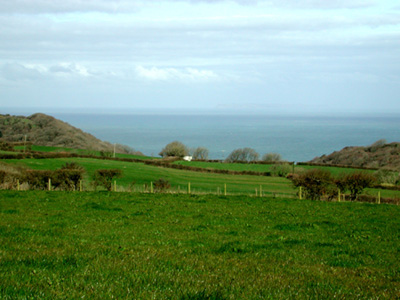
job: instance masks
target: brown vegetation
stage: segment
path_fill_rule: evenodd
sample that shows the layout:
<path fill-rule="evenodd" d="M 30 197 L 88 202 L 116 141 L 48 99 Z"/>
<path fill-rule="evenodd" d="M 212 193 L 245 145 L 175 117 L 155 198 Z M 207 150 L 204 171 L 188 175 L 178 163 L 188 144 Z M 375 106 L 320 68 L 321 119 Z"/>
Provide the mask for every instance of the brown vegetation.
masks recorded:
<path fill-rule="evenodd" d="M 336 151 L 329 155 L 325 155 L 313 159 L 310 163 L 321 165 L 343 166 L 352 167 L 357 167 L 377 169 L 385 167 L 394 170 L 400 170 L 400 143 L 396 142 L 387 144 L 384 140 L 380 140 L 369 146 L 365 147 L 346 147 L 340 151 Z"/>
<path fill-rule="evenodd" d="M 10 142 L 25 142 L 32 143 L 36 145 L 60 147 L 65 147 L 77 149 L 88 149 L 106 152 L 112 152 L 114 149 L 114 145 L 100 140 L 94 136 L 53 117 L 44 114 L 38 113 L 27 117 L 22 116 L 0 115 L 0 125 L 1 139 Z M 123 145 L 116 145 L 116 152 L 121 153 L 129 153 L 133 150 Z"/>

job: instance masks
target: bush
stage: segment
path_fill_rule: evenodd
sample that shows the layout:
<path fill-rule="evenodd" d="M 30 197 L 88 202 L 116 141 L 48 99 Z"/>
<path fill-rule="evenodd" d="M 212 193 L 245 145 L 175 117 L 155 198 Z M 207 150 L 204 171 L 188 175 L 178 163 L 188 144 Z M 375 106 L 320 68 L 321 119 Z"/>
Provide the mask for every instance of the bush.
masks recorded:
<path fill-rule="evenodd" d="M 165 157 L 181 157 L 181 158 L 188 155 L 189 153 L 189 151 L 187 147 L 182 143 L 178 141 L 174 141 L 166 145 L 159 154 L 160 156 Z"/>
<path fill-rule="evenodd" d="M 0 184 L 1 184 L 5 183 L 7 175 L 7 172 L 2 170 L 0 170 Z"/>
<path fill-rule="evenodd" d="M 263 155 L 262 160 L 262 161 L 267 162 L 278 162 L 282 160 L 282 158 L 280 154 L 276 153 L 267 153 Z"/>
<path fill-rule="evenodd" d="M 290 165 L 286 164 L 275 164 L 271 166 L 270 171 L 272 176 L 286 177 L 292 170 L 293 169 Z"/>
<path fill-rule="evenodd" d="M 53 171 L 47 170 L 29 170 L 25 172 L 25 177 L 24 181 L 25 181 L 29 184 L 31 188 L 35 189 L 44 190 L 48 189 L 49 178 L 51 180 L 53 176 Z"/>
<path fill-rule="evenodd" d="M 325 170 L 317 169 L 312 169 L 300 174 L 292 174 L 287 177 L 291 180 L 295 187 L 302 187 L 304 190 L 304 194 L 306 198 L 313 200 L 320 200 L 322 196 L 327 193 L 332 183 L 331 173 Z"/>
<path fill-rule="evenodd" d="M 112 182 L 114 178 L 119 177 L 122 175 L 122 171 L 118 169 L 98 169 L 100 170 L 96 170 L 93 176 L 93 183 L 96 189 L 99 186 L 103 186 L 106 190 L 111 191 L 112 191 Z"/>
<path fill-rule="evenodd" d="M 53 172 L 52 177 L 52 186 L 56 189 L 66 190 L 71 191 L 78 190 L 80 182 L 83 178 L 83 176 L 84 170 L 76 169 L 61 169 Z"/>
<path fill-rule="evenodd" d="M 163 192 L 169 189 L 170 189 L 171 186 L 168 180 L 162 178 L 154 182 L 154 187 L 155 191 L 159 192 Z"/>
<path fill-rule="evenodd" d="M 226 162 L 250 162 L 257 161 L 259 157 L 259 155 L 254 149 L 250 148 L 244 148 L 240 149 L 237 149 L 232 151 L 228 157 L 227 156 Z"/>
<path fill-rule="evenodd" d="M 365 172 L 358 171 L 350 174 L 346 174 L 342 175 L 340 179 L 336 180 L 336 185 L 344 192 L 348 190 L 350 191 L 350 199 L 354 202 L 366 187 L 372 187 L 376 182 L 376 178 L 372 174 Z"/>
<path fill-rule="evenodd" d="M 396 172 L 389 169 L 382 168 L 377 171 L 374 174 L 379 184 L 386 184 L 395 185 L 399 180 L 399 172 Z"/>

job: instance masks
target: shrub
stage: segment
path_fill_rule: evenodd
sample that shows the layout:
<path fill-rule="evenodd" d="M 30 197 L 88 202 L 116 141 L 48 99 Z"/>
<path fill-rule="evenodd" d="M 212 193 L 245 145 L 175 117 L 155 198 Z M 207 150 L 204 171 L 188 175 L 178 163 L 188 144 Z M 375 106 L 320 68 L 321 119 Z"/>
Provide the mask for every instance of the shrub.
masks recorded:
<path fill-rule="evenodd" d="M 389 169 L 383 168 L 382 168 L 377 171 L 374 174 L 379 184 L 389 184 L 393 185 L 397 183 L 399 180 L 399 172 L 396 172 Z"/>
<path fill-rule="evenodd" d="M 273 166 L 272 164 L 270 171 L 271 169 L 271 175 L 274 176 L 285 177 L 291 172 L 292 168 L 290 165 L 286 164 L 274 164 Z"/>
<path fill-rule="evenodd" d="M 6 172 L 2 170 L 0 170 L 0 184 L 1 184 L 5 183 L 7 175 L 7 172 Z"/>
<path fill-rule="evenodd" d="M 232 151 L 228 157 L 227 156 L 226 162 L 248 162 L 257 161 L 259 157 L 259 155 L 254 149 L 250 148 L 244 148 L 240 149 L 237 149 Z"/>
<path fill-rule="evenodd" d="M 312 169 L 300 174 L 292 174 L 287 177 L 291 180 L 295 187 L 301 187 L 304 189 L 304 193 L 305 197 L 314 200 L 320 200 L 323 195 L 326 194 L 329 188 L 332 183 L 331 173 L 325 170 L 317 169 Z"/>
<path fill-rule="evenodd" d="M 61 169 L 53 172 L 52 177 L 52 185 L 57 189 L 73 191 L 74 190 L 78 190 L 80 181 L 84 178 L 83 177 L 84 170 L 78 169 Z"/>
<path fill-rule="evenodd" d="M 160 156 L 165 157 L 183 157 L 188 155 L 189 153 L 189 151 L 187 147 L 182 143 L 178 141 L 174 141 L 166 145 L 159 154 Z"/>
<path fill-rule="evenodd" d="M 27 170 L 25 174 L 25 180 L 30 186 L 32 189 L 46 190 L 48 187 L 49 178 L 51 180 L 53 176 L 53 171 L 47 170 Z"/>
<path fill-rule="evenodd" d="M 350 198 L 352 201 L 356 200 L 359 194 L 361 194 L 364 189 L 368 187 L 372 187 L 376 182 L 376 178 L 372 174 L 365 172 L 358 171 L 356 172 L 342 175 L 340 179 L 336 180 L 336 185 L 344 192 L 349 189 L 350 193 Z"/>
<path fill-rule="evenodd" d="M 162 178 L 154 182 L 154 187 L 155 191 L 159 192 L 163 192 L 169 189 L 171 186 L 168 180 Z"/>
<path fill-rule="evenodd" d="M 262 161 L 267 162 L 278 162 L 282 160 L 282 158 L 280 154 L 276 153 L 267 153 L 263 155 L 262 160 Z"/>
<path fill-rule="evenodd" d="M 13 146 L 9 143 L 0 141 L 0 150 L 7 151 L 11 151 L 13 150 Z"/>
<path fill-rule="evenodd" d="M 114 178 L 119 177 L 122 175 L 122 171 L 118 169 L 98 169 L 100 170 L 96 170 L 93 176 L 93 183 L 96 189 L 98 185 L 99 186 L 103 186 L 106 190 L 111 191 L 112 189 L 112 182 Z"/>

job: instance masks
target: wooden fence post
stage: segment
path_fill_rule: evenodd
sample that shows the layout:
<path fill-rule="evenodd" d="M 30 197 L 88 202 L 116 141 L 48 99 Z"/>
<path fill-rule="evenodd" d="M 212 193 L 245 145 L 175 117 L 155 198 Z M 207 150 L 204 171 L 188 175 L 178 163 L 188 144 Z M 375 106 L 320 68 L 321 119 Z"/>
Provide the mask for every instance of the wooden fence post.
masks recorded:
<path fill-rule="evenodd" d="M 80 180 L 79 183 L 79 189 L 81 193 L 82 191 L 82 180 Z"/>
<path fill-rule="evenodd" d="M 153 182 L 151 182 L 150 185 L 150 193 L 153 193 L 154 192 L 153 187 Z"/>
<path fill-rule="evenodd" d="M 382 203 L 381 202 L 381 194 L 379 190 L 378 192 L 378 204 Z"/>
<path fill-rule="evenodd" d="M 116 180 L 114 180 L 114 192 L 118 191 L 117 190 L 117 187 Z"/>
<path fill-rule="evenodd" d="M 299 192 L 299 199 L 302 200 L 302 188 L 300 185 Z"/>
<path fill-rule="evenodd" d="M 260 193 L 259 194 L 261 198 L 263 196 L 262 189 L 262 185 L 260 185 Z"/>
<path fill-rule="evenodd" d="M 227 187 L 225 182 L 224 187 L 224 196 L 228 195 L 227 194 Z"/>
<path fill-rule="evenodd" d="M 342 201 L 341 200 L 341 192 L 339 188 L 338 190 L 338 202 Z"/>
<path fill-rule="evenodd" d="M 18 178 L 17 183 L 17 191 L 20 191 L 20 183 Z"/>
<path fill-rule="evenodd" d="M 50 192 L 52 188 L 51 183 L 51 178 L 49 178 L 48 181 L 48 189 Z"/>
<path fill-rule="evenodd" d="M 191 195 L 191 185 L 189 181 L 188 183 L 188 191 L 187 189 L 189 195 L 190 193 Z"/>

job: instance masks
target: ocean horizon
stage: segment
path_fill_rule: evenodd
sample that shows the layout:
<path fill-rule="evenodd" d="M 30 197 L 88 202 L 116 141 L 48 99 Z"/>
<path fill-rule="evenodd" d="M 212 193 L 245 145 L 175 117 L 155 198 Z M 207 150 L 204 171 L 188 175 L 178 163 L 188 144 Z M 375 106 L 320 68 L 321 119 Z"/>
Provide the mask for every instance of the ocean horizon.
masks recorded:
<path fill-rule="evenodd" d="M 382 138 L 389 142 L 400 141 L 400 117 L 384 117 L 344 116 L 340 117 L 251 114 L 211 114 L 201 113 L 197 114 L 179 113 L 160 114 L 154 113 L 75 113 L 67 112 L 51 114 L 55 117 L 87 132 L 102 140 L 127 145 L 147 155 L 156 156 L 166 144 L 177 140 L 194 149 L 199 146 L 206 147 L 209 151 L 209 159 L 225 159 L 233 149 L 248 147 L 255 149 L 261 156 L 266 153 L 279 153 L 285 160 L 298 162 L 309 161 L 315 157 L 341 150 L 348 146 L 367 146 Z"/>

